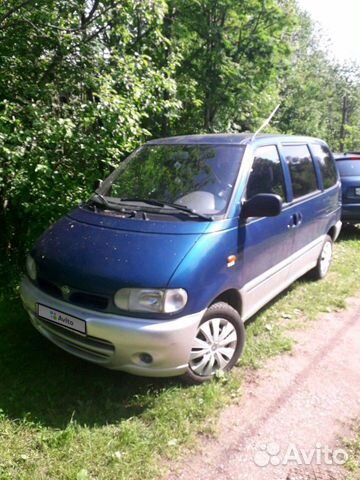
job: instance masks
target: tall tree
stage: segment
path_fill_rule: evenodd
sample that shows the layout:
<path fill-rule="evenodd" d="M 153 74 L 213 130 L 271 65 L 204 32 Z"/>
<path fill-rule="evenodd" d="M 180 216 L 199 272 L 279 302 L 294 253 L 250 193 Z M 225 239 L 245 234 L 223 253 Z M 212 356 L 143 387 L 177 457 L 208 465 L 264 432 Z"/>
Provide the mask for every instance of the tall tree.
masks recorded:
<path fill-rule="evenodd" d="M 179 89 L 186 109 L 185 120 L 181 116 L 181 125 L 188 129 L 194 125 L 199 129 L 210 131 L 238 128 L 242 130 L 253 128 L 270 105 L 274 105 L 273 99 L 267 103 L 266 92 L 275 92 L 278 79 L 277 71 L 290 53 L 288 38 L 294 22 L 293 16 L 287 14 L 291 8 L 292 2 L 279 2 L 275 0 L 244 0 L 240 2 L 232 0 L 186 0 L 176 3 L 177 20 L 175 27 L 183 58 L 178 74 Z"/>

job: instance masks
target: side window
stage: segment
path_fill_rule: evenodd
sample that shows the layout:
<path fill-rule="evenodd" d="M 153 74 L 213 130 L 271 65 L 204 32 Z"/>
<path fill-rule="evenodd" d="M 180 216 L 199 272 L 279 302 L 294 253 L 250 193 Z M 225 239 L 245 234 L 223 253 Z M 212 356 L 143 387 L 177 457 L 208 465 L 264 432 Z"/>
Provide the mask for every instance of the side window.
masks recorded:
<path fill-rule="evenodd" d="M 307 145 L 284 145 L 283 148 L 284 154 L 290 170 L 294 199 L 308 194 L 317 190 L 318 189 L 313 161 L 308 148 Z"/>
<path fill-rule="evenodd" d="M 285 197 L 284 179 L 281 162 L 279 156 L 276 146 L 273 145 L 269 146 L 259 147 L 255 152 L 255 157 L 251 173 L 248 182 L 246 195 L 248 199 L 257 194 L 262 193 L 271 193 L 278 194 L 284 201 Z"/>
<path fill-rule="evenodd" d="M 317 144 L 312 144 L 311 147 L 314 154 L 318 161 L 320 166 L 320 170 L 322 175 L 324 187 L 326 189 L 332 187 L 337 181 L 337 175 L 335 163 L 328 148 L 326 146 Z"/>

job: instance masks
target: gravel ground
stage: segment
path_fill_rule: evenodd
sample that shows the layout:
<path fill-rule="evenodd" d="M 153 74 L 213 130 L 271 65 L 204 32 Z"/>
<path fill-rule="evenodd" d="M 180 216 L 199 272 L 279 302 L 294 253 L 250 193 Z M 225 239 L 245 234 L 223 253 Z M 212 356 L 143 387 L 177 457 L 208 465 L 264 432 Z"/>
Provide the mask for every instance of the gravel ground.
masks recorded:
<path fill-rule="evenodd" d="M 218 420 L 218 435 L 215 439 L 205 436 L 200 437 L 198 453 L 188 452 L 181 462 L 172 465 L 166 480 L 343 480 L 345 474 L 342 465 L 345 454 L 341 444 L 341 437 L 350 435 L 352 421 L 360 415 L 360 297 L 349 300 L 347 310 L 324 315 L 305 329 L 291 333 L 297 343 L 292 352 L 269 360 L 261 370 L 248 374 L 243 389 L 244 394 L 237 403 L 224 410 Z"/>

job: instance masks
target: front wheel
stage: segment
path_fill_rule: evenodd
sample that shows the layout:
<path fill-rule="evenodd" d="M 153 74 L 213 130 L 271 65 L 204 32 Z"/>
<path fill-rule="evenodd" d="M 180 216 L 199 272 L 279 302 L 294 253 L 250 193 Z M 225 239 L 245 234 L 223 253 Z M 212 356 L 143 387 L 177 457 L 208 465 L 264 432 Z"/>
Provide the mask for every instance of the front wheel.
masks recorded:
<path fill-rule="evenodd" d="M 310 272 L 311 277 L 315 280 L 319 280 L 325 277 L 329 271 L 332 259 L 333 246 L 333 242 L 332 238 L 328 235 L 326 235 L 322 248 L 321 252 L 318 259 L 316 267 Z"/>
<path fill-rule="evenodd" d="M 238 312 L 232 307 L 224 302 L 219 302 L 210 306 L 206 312 L 199 326 L 192 344 L 189 362 L 187 371 L 184 376 L 185 380 L 191 383 L 201 383 L 212 378 L 218 371 L 228 371 L 233 367 L 239 358 L 242 352 L 245 340 L 245 329 Z"/>

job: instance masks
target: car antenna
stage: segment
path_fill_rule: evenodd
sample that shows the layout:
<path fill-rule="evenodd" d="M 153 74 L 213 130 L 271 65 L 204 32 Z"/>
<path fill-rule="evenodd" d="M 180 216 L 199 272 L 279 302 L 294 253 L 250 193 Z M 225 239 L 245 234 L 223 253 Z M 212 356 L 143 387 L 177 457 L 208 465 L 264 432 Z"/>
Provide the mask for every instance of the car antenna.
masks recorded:
<path fill-rule="evenodd" d="M 260 127 L 253 135 L 251 139 L 251 141 L 254 140 L 257 135 L 268 125 L 275 114 L 279 108 L 281 104 L 279 103 L 275 108 L 270 115 L 264 122 Z"/>

